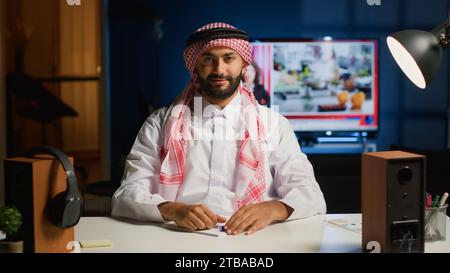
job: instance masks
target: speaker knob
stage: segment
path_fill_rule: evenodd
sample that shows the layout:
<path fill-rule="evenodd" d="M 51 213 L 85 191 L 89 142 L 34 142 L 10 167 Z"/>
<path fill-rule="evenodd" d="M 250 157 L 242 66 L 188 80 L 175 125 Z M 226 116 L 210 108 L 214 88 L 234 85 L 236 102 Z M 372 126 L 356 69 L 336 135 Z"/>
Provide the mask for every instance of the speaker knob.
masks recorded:
<path fill-rule="evenodd" d="M 397 180 L 398 180 L 400 184 L 405 185 L 411 181 L 413 176 L 413 172 L 412 171 L 409 167 L 410 166 L 405 166 L 399 170 L 397 176 Z"/>

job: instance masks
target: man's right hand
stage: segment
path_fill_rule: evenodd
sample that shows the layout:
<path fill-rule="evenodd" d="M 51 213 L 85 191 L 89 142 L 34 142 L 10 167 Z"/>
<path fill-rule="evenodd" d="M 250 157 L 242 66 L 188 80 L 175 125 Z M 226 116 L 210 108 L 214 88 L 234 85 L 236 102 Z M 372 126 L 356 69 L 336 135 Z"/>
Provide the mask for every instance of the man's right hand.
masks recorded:
<path fill-rule="evenodd" d="M 214 213 L 206 206 L 201 204 L 189 205 L 181 203 L 173 202 L 166 202 L 158 205 L 158 208 L 164 220 L 169 221 L 174 221 L 178 226 L 186 228 L 191 230 L 195 230 L 210 229 L 216 226 L 217 223 L 223 223 L 227 221 L 227 219 L 221 216 Z"/>

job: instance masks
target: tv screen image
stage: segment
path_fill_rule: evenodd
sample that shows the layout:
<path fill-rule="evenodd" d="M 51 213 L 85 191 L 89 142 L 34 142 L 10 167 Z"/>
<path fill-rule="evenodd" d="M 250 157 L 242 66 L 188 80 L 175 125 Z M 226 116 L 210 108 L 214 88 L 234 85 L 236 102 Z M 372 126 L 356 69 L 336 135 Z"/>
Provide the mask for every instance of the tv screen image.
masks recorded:
<path fill-rule="evenodd" d="M 276 110 L 289 119 L 294 130 L 298 132 L 346 131 L 352 132 L 359 131 L 377 131 L 379 123 L 378 118 L 378 67 L 377 44 L 376 40 L 337 40 L 279 41 L 260 40 L 252 42 L 253 48 L 253 56 L 257 78 L 252 86 L 255 91 L 256 98 Z M 267 95 L 267 99 L 260 98 Z"/>

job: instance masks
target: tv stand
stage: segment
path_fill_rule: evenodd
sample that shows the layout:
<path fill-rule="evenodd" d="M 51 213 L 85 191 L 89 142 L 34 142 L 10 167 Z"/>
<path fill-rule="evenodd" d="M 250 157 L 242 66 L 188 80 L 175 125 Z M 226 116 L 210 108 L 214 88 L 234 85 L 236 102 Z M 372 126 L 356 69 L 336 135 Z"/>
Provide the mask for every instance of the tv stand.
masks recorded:
<path fill-rule="evenodd" d="M 368 152 L 375 152 L 377 148 L 376 142 L 374 138 L 369 138 L 367 134 L 361 133 L 342 133 L 335 135 L 328 135 L 312 137 L 298 137 L 299 143 L 303 152 L 307 154 L 358 154 Z"/>

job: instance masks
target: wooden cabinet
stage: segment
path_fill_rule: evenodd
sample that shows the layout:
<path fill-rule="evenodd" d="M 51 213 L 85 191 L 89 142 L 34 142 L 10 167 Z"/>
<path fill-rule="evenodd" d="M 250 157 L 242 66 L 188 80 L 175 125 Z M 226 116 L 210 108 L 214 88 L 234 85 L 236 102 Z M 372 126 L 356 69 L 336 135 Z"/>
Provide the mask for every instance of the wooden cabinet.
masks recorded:
<path fill-rule="evenodd" d="M 100 129 L 101 125 L 100 114 L 102 105 L 101 98 L 101 36 L 101 5 L 100 0 L 83 1 L 81 5 L 68 5 L 66 1 L 52 0 L 18 0 L 16 1 L 6 1 L 6 28 L 9 32 L 6 42 L 6 66 L 5 73 L 21 72 L 38 80 L 47 90 L 73 109 L 78 113 L 78 117 L 64 117 L 53 120 L 46 124 L 44 130 L 45 140 L 42 136 L 42 124 L 17 113 L 22 104 L 15 95 L 8 92 L 7 101 L 7 152 L 9 157 L 22 155 L 26 151 L 33 147 L 45 144 L 58 147 L 75 158 L 75 164 L 80 172 L 81 183 L 86 183 L 101 180 L 103 174 L 100 160 Z"/>

